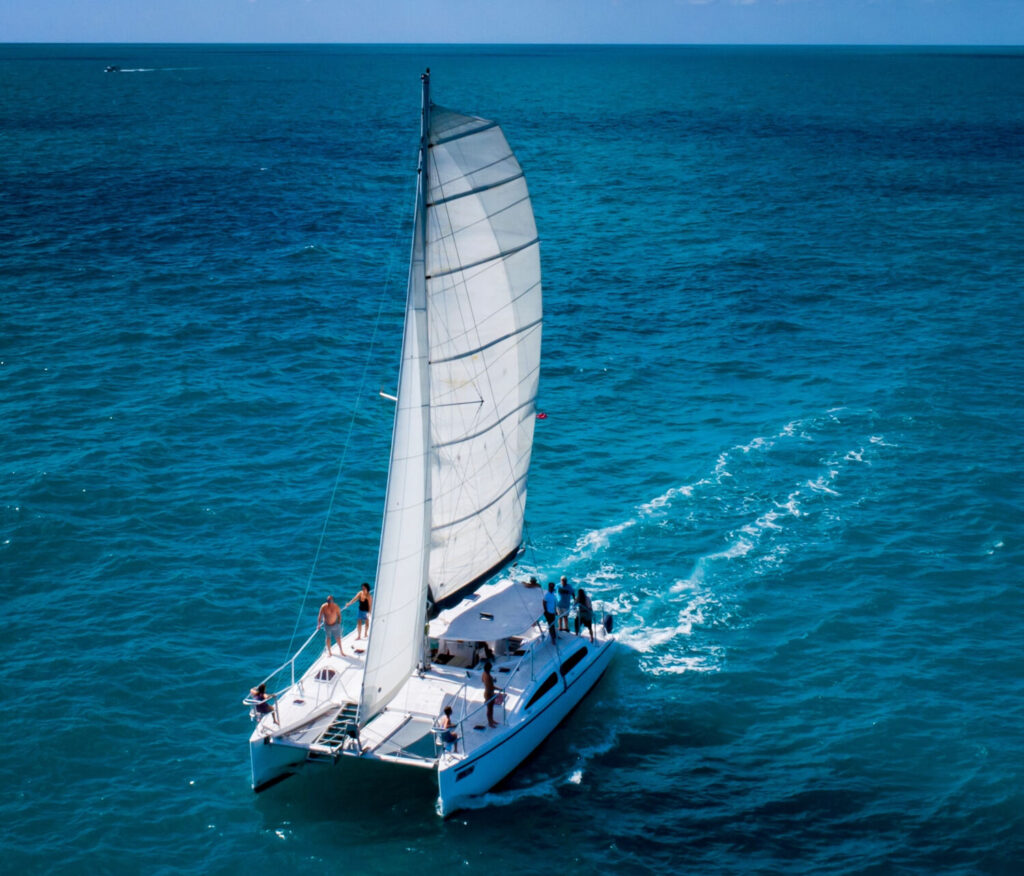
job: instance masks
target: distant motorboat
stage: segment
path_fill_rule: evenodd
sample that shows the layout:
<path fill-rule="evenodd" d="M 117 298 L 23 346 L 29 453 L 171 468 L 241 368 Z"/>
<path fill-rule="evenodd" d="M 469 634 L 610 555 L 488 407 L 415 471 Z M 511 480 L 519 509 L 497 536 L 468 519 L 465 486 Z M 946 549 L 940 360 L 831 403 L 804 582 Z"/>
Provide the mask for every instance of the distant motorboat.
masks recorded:
<path fill-rule="evenodd" d="M 107 65 L 104 70 L 105 73 L 110 73 L 121 72 L 121 68 L 116 65 Z"/>

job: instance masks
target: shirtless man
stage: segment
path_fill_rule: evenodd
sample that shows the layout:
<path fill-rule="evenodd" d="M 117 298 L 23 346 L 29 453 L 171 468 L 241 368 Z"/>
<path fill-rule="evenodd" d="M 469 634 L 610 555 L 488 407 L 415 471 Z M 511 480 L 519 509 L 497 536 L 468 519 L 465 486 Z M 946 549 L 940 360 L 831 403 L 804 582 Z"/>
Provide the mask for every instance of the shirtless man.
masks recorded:
<path fill-rule="evenodd" d="M 324 627 L 327 651 L 331 655 L 331 637 L 336 638 L 341 656 L 345 656 L 342 644 L 341 615 L 341 610 L 334 600 L 333 596 L 329 595 L 326 602 L 320 608 L 317 623 L 317 628 Z"/>

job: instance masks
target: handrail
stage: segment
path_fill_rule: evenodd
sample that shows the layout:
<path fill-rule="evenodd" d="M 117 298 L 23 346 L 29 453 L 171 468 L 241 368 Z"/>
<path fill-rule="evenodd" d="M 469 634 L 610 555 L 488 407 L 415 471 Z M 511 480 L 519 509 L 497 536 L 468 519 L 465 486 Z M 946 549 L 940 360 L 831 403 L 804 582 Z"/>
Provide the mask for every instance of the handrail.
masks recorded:
<path fill-rule="evenodd" d="M 287 669 L 290 670 L 290 681 L 288 685 L 272 692 L 268 692 L 268 699 L 277 697 L 295 684 L 295 664 L 300 655 L 321 632 L 321 628 L 318 626 L 291 658 L 282 664 L 258 684 L 268 685 L 276 677 Z M 250 694 L 243 699 L 243 705 L 250 706 L 256 705 Z"/>
<path fill-rule="evenodd" d="M 286 668 L 290 668 L 290 678 L 289 687 L 295 685 L 295 663 L 297 659 L 319 633 L 320 635 L 323 628 L 318 622 L 317 627 L 296 651 L 292 657 L 268 675 L 261 683 L 267 684 Z M 359 612 L 357 608 L 348 609 L 344 606 L 340 611 L 339 621 L 344 618 L 346 610 L 350 616 Z M 288 688 L 282 688 L 281 690 L 271 695 L 275 696 Z M 343 691 L 347 694 L 343 686 Z"/>
<path fill-rule="evenodd" d="M 536 681 L 535 651 L 546 644 L 550 634 L 550 628 L 542 612 L 534 620 L 531 625 L 537 630 L 538 637 L 528 640 L 528 649 L 512 666 L 508 673 L 504 688 L 498 689 L 490 700 L 486 700 L 471 711 L 466 711 L 468 702 L 467 693 L 469 682 L 464 682 L 452 698 L 451 703 L 455 714 L 455 705 L 461 702 L 463 715 L 449 728 L 438 728 L 436 721 L 432 729 L 435 745 L 435 752 L 439 753 L 447 746 L 442 737 L 446 732 L 454 731 L 462 744 L 462 755 L 468 754 L 465 726 L 474 721 L 485 711 L 488 704 L 500 694 L 506 695 L 501 704 L 501 724 L 507 724 L 507 715 L 508 689 L 529 660 L 530 674 L 529 682 Z M 596 620 L 599 613 L 607 613 L 602 603 L 592 601 L 591 605 L 595 624 L 595 641 L 608 636 L 603 623 Z M 556 665 L 561 661 L 562 652 L 557 636 L 552 643 Z M 566 679 L 562 676 L 563 685 Z"/>

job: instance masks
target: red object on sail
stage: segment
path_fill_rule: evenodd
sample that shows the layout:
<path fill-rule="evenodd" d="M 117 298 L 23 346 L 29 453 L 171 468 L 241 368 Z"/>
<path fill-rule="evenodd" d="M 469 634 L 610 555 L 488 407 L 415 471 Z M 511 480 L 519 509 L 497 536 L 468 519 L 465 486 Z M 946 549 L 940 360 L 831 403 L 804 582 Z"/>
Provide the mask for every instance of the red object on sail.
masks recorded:
<path fill-rule="evenodd" d="M 536 414 L 536 419 L 540 420 L 547 419 L 547 414 L 544 412 L 540 412 Z"/>

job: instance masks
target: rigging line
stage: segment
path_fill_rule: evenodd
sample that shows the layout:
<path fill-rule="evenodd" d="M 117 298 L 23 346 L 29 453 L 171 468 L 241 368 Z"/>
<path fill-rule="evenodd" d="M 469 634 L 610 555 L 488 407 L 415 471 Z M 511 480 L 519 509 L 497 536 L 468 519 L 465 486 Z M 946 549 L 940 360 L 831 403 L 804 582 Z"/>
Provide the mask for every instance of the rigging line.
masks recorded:
<path fill-rule="evenodd" d="M 323 525 L 291 636 L 287 649 L 287 654 L 291 654 L 298 629 L 301 621 L 311 585 L 325 540 L 337 493 L 340 485 L 355 422 L 365 387 L 370 363 L 373 359 L 373 352 L 381 317 L 387 298 L 394 262 L 392 257 L 388 262 L 388 271 L 381 295 L 377 313 L 363 368 L 355 403 L 352 412 L 343 448 Z M 401 227 L 396 233 L 392 253 L 397 245 Z"/>
<path fill-rule="evenodd" d="M 528 549 L 531 556 L 533 569 L 538 570 L 536 549 L 529 531 L 529 525 L 524 518 L 522 538 L 523 552 L 524 557 Z M 521 590 L 518 588 L 528 582 L 518 582 L 515 588 L 521 605 L 529 610 L 529 607 L 524 586 Z M 546 589 L 546 585 L 539 582 L 541 598 Z M 533 609 L 538 617 L 540 612 L 535 605 Z"/>

